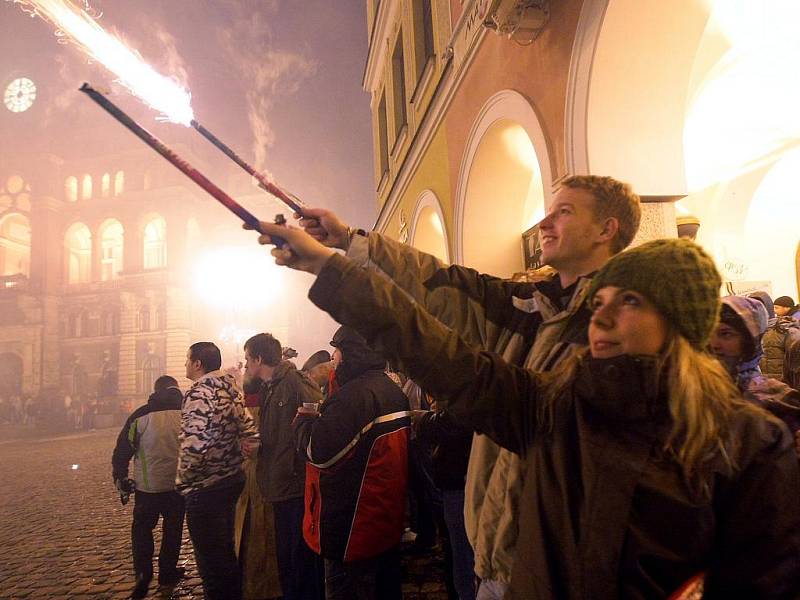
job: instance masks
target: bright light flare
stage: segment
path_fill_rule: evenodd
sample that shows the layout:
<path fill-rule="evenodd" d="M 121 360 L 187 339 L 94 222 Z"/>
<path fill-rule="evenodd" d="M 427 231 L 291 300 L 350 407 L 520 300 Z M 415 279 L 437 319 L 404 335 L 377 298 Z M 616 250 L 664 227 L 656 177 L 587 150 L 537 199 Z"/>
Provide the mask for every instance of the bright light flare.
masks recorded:
<path fill-rule="evenodd" d="M 272 301 L 284 297 L 285 287 L 282 269 L 276 265 L 267 248 L 258 246 L 222 246 L 199 253 L 192 269 L 192 285 L 197 299 L 211 308 L 222 310 L 248 310 L 268 307 Z"/>
<path fill-rule="evenodd" d="M 794 0 L 764 0 L 755 3 L 744 0 L 719 0 L 713 2 L 708 29 L 722 31 L 728 48 L 707 75 L 689 106 L 684 127 L 684 145 L 687 180 L 691 191 L 698 191 L 720 182 L 725 182 L 775 161 L 784 152 L 800 143 L 800 80 L 797 76 L 797 65 L 800 60 L 800 41 L 794 28 L 800 19 L 800 4 Z"/>
<path fill-rule="evenodd" d="M 103 65 L 118 78 L 118 82 L 169 121 L 189 126 L 194 117 L 190 102 L 192 96 L 173 79 L 160 74 L 144 61 L 138 53 L 125 45 L 119 38 L 103 29 L 95 20 L 86 4 L 83 10 L 67 0 L 6 0 L 18 5 L 31 16 L 39 16 L 57 28 L 57 35 L 62 39 L 69 39 L 93 60 Z"/>

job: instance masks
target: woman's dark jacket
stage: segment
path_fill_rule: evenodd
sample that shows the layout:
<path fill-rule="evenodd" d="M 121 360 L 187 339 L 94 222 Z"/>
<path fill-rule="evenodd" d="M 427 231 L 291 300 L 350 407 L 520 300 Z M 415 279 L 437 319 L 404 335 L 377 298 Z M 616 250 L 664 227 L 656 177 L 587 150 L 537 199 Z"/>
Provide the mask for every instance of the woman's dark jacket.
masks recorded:
<path fill-rule="evenodd" d="M 554 404 L 551 432 L 543 431 L 539 375 L 505 363 L 499 356 L 470 347 L 384 278 L 360 269 L 338 254 L 328 260 L 308 295 L 339 322 L 351 325 L 439 400 L 448 400 L 448 409 L 460 422 L 494 438 L 500 445 L 526 456 L 526 479 L 521 503 L 520 532 L 509 597 L 523 600 L 558 598 L 577 599 L 664 598 L 697 572 L 706 571 L 706 598 L 796 598 L 800 585 L 800 474 L 790 435 L 781 423 L 755 409 L 739 411 L 728 425 L 738 443 L 730 455 L 738 468 L 732 473 L 719 455 L 709 458 L 701 475 L 711 494 L 705 495 L 687 486 L 678 463 L 662 449 L 670 429 L 669 414 L 651 362 L 625 356 L 607 361 L 585 360 L 574 382 Z"/>

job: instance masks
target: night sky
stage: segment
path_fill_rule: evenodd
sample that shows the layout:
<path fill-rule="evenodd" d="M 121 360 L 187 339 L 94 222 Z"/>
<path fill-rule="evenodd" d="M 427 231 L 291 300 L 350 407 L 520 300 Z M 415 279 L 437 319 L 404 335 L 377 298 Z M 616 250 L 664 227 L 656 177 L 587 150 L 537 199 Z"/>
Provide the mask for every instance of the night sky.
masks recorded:
<path fill-rule="evenodd" d="M 313 205 L 332 207 L 353 224 L 370 228 L 375 216 L 369 97 L 360 87 L 367 51 L 365 4 L 362 0 L 134 0 L 95 0 L 91 5 L 103 13 L 98 23 L 119 35 L 161 73 L 177 77 L 190 92 L 196 118 L 248 160 L 267 170 L 278 183 Z M 0 78 L 4 86 L 14 77 L 27 76 L 35 81 L 40 95 L 31 109 L 17 116 L 3 109 L 0 119 L 0 158 L 50 152 L 69 160 L 110 150 L 121 151 L 142 144 L 75 90 L 85 81 L 115 90 L 111 99 L 168 144 L 191 140 L 209 164 L 210 175 L 223 177 L 234 169 L 227 159 L 197 140 L 198 135 L 178 125 L 155 122 L 155 113 L 113 83 L 113 78 L 103 67 L 89 63 L 82 53 L 69 44 L 59 44 L 49 23 L 26 16 L 17 5 L 0 1 Z"/>

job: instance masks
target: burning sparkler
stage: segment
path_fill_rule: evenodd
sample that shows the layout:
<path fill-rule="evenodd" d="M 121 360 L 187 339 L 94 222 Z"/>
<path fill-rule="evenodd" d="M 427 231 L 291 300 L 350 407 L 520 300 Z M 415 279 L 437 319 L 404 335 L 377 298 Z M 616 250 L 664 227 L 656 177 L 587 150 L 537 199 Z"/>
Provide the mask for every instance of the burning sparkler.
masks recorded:
<path fill-rule="evenodd" d="M 93 60 L 101 64 L 116 76 L 118 82 L 169 121 L 189 126 L 194 117 L 190 102 L 192 96 L 173 79 L 160 74 L 143 60 L 139 54 L 125 45 L 120 39 L 102 28 L 95 20 L 96 14 L 90 10 L 81 10 L 68 0 L 7 0 L 19 5 L 27 14 L 40 17 L 54 26 L 60 39 L 68 39 Z"/>
<path fill-rule="evenodd" d="M 101 16 L 91 8 L 87 0 L 83 0 L 83 10 L 68 0 L 6 0 L 18 5 L 27 13 L 33 17 L 39 16 L 56 28 L 59 41 L 69 40 L 94 60 L 104 66 L 117 77 L 117 81 L 149 106 L 160 113 L 163 119 L 192 127 L 259 182 L 260 187 L 286 204 L 296 213 L 303 214 L 303 206 L 297 197 L 283 190 L 246 162 L 194 118 L 190 93 L 172 79 L 160 74 L 147 64 L 137 52 L 129 48 L 117 37 L 103 29 L 95 20 Z M 149 137 L 163 146 L 158 140 L 145 131 Z M 108 107 L 103 107 L 120 120 Z M 141 134 L 133 132 L 150 144 Z M 156 148 L 166 158 L 170 160 L 164 152 Z"/>
<path fill-rule="evenodd" d="M 166 159 L 237 216 L 245 223 L 257 231 L 260 231 L 260 223 L 258 219 L 186 161 L 169 148 L 162 142 L 142 127 L 106 97 L 85 82 L 79 90 L 85 93 L 112 116 Z M 276 246 L 281 247 L 285 244 L 284 240 L 275 236 L 271 236 Z M 276 217 L 276 222 L 281 224 L 286 223 L 281 214 Z"/>
<path fill-rule="evenodd" d="M 279 199 L 299 214 L 303 215 L 303 206 L 300 200 L 292 194 L 286 192 L 270 181 L 261 173 L 257 171 L 207 129 L 195 120 L 191 120 L 191 126 L 236 163 L 239 166 L 258 181 L 261 188 Z"/>

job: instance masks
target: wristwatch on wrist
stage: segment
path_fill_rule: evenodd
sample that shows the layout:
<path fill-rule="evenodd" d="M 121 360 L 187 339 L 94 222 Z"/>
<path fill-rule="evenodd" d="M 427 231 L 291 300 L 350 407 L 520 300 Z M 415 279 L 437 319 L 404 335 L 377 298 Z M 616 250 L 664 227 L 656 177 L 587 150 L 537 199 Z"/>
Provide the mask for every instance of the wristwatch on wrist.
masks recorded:
<path fill-rule="evenodd" d="M 367 232 L 364 229 L 358 228 L 355 229 L 349 226 L 347 228 L 347 234 L 348 248 L 352 240 L 355 235 L 359 235 L 365 237 L 367 236 Z"/>

